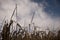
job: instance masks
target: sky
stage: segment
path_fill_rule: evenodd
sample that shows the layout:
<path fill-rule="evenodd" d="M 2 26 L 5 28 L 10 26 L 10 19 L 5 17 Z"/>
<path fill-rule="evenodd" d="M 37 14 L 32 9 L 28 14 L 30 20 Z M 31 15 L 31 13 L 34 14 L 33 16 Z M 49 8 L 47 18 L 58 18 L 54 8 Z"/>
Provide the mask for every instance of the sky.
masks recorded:
<path fill-rule="evenodd" d="M 20 26 L 25 26 L 23 25 L 28 26 L 29 23 L 30 25 L 32 17 L 33 13 L 35 13 L 34 18 L 32 22 L 36 24 L 34 25 L 41 27 L 41 30 L 46 30 L 48 26 L 50 30 L 53 30 L 54 27 L 54 30 L 59 30 L 60 26 L 60 0 L 0 0 L 0 26 L 3 21 L 4 17 L 5 19 L 5 20 L 9 21 L 15 7 L 16 2 L 17 4 L 17 21 L 20 22 L 18 23 L 22 25 Z M 16 18 L 15 16 L 16 14 L 14 14 L 13 20 L 15 20 Z M 6 17 L 7 18 L 5 18 L 5 17 Z"/>

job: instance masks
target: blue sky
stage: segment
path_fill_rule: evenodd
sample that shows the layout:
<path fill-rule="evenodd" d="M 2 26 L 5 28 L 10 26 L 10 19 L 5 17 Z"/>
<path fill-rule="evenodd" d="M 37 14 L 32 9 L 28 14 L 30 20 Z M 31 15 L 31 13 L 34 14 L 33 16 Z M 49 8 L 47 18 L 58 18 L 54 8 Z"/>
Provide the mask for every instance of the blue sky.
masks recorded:
<path fill-rule="evenodd" d="M 31 0 L 32 2 L 39 3 L 37 4 L 43 3 L 43 4 L 45 7 L 44 11 L 48 13 L 47 14 L 54 18 L 55 17 L 60 17 L 60 0 Z M 46 2 L 47 4 L 48 5 L 45 4 Z"/>

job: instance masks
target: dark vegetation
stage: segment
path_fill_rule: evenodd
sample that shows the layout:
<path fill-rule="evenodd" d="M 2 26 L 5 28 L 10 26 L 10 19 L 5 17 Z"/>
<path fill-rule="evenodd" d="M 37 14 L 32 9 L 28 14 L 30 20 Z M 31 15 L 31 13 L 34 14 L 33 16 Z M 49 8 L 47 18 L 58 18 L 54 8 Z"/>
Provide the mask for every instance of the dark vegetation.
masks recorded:
<path fill-rule="evenodd" d="M 13 21 L 11 20 L 9 24 L 7 23 L 5 23 L 2 31 L 1 34 L 0 40 L 60 40 L 60 29 L 57 33 L 57 35 L 53 32 L 49 31 L 47 35 L 45 31 L 39 31 L 31 33 L 32 34 L 28 33 L 24 28 L 23 30 L 19 24 L 16 24 L 20 27 L 19 31 L 15 31 L 12 33 L 10 33 L 10 26 L 12 25 Z M 22 31 L 21 32 L 21 30 L 22 30 Z"/>

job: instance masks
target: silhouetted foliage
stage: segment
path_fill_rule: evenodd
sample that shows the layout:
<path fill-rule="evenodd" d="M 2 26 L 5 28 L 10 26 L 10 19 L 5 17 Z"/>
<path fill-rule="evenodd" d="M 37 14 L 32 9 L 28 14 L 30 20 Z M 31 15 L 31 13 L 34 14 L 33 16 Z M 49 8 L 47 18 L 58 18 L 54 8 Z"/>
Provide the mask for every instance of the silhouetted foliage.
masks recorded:
<path fill-rule="evenodd" d="M 12 35 L 10 32 L 10 27 L 13 22 L 11 19 L 11 22 L 9 24 L 7 23 L 4 24 L 3 29 L 1 33 L 2 39 L 0 40 L 60 40 L 60 29 L 57 33 L 57 35 L 54 34 L 56 33 L 49 31 L 47 35 L 45 31 L 39 31 L 31 33 L 31 34 L 26 31 L 27 30 L 22 29 L 20 25 L 19 24 L 20 28 L 17 33 L 17 31 L 12 32 L 14 33 Z"/>

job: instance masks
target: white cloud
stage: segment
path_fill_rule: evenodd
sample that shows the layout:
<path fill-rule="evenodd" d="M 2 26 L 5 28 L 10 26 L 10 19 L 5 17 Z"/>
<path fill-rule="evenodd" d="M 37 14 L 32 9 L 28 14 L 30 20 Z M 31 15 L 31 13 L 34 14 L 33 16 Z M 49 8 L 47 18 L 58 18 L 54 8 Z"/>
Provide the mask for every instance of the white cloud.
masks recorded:
<path fill-rule="evenodd" d="M 35 11 L 35 16 L 33 21 L 36 25 L 42 27 L 40 28 L 46 29 L 48 25 L 51 29 L 50 25 L 55 23 L 56 26 L 55 27 L 59 26 L 59 22 L 60 23 L 58 20 L 60 20 L 58 17 L 57 21 L 55 18 L 55 20 L 53 19 L 49 16 L 48 16 L 44 10 L 45 6 L 44 8 L 43 4 L 40 4 L 40 6 L 36 3 L 32 2 L 29 0 L 9 0 L 3 1 L 5 0 L 0 0 L 2 5 L 3 9 L 5 9 L 5 11 L 1 11 L 0 9 L 0 15 L 1 13 L 0 18 L 1 20 L 3 16 L 4 19 L 5 15 L 7 19 L 10 19 L 11 16 L 15 7 L 15 3 L 19 4 L 18 5 L 17 8 L 18 6 L 17 10 L 18 8 L 17 12 L 18 10 L 18 16 L 22 19 L 19 19 L 19 22 L 23 27 L 24 23 L 24 19 L 27 26 L 29 23 L 30 23 L 32 14 L 32 11 Z M 17 1 L 17 2 L 16 3 L 16 1 Z"/>

